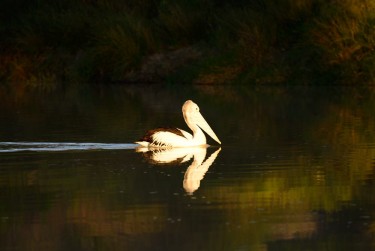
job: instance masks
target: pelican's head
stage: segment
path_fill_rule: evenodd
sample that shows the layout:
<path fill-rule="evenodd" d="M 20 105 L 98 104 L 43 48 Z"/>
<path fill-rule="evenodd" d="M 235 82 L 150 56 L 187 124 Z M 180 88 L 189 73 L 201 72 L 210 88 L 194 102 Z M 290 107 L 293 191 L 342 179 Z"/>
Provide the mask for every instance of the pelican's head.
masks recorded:
<path fill-rule="evenodd" d="M 183 115 L 185 120 L 188 125 L 196 125 L 202 129 L 204 131 L 213 139 L 220 144 L 221 144 L 221 142 L 216 135 L 199 111 L 199 108 L 197 104 L 190 100 L 188 100 L 183 104 L 182 109 Z"/>

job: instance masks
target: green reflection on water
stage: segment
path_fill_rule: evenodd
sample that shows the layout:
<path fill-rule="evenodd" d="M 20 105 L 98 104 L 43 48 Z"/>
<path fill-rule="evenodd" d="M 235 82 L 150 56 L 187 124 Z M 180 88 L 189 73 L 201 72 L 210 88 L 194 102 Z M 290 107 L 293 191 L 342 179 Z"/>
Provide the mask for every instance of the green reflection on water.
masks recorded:
<path fill-rule="evenodd" d="M 200 87 L 182 92 L 173 89 L 151 90 L 133 87 L 109 89 L 44 97 L 40 94 L 19 100 L 10 98 L 1 99 L 2 121 L 0 132 L 1 141 L 22 140 L 105 142 L 131 143 L 149 129 L 165 123 L 185 128 L 180 109 L 184 99 L 191 98 L 199 104 L 202 112 L 224 143 L 221 150 L 204 173 L 196 190 L 187 192 L 184 183 L 194 158 L 179 164 L 161 165 L 151 161 L 145 156 L 132 150 L 99 150 L 52 152 L 26 152 L 0 153 L 0 233 L 0 244 L 7 250 L 252 250 L 372 250 L 374 241 L 374 179 L 373 175 L 375 155 L 374 138 L 375 106 L 372 92 L 357 90 L 326 88 L 261 88 L 247 89 L 222 87 L 213 89 Z M 213 155 L 218 148 L 207 148 L 206 158 Z"/>

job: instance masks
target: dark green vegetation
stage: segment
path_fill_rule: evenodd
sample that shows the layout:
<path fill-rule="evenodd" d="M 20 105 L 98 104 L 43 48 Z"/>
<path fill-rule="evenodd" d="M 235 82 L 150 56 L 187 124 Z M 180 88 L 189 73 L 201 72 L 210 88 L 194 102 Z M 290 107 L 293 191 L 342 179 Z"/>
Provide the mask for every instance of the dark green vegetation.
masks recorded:
<path fill-rule="evenodd" d="M 334 84 L 373 84 L 375 80 L 375 6 L 374 0 L 254 0 L 250 1 L 192 0 L 62 0 L 58 1 L 36 0 L 3 0 L 0 5 L 0 82 L 36 84 L 65 81 L 88 82 L 158 82 L 162 81 L 196 83 L 225 83 L 229 82 L 246 83 Z"/>

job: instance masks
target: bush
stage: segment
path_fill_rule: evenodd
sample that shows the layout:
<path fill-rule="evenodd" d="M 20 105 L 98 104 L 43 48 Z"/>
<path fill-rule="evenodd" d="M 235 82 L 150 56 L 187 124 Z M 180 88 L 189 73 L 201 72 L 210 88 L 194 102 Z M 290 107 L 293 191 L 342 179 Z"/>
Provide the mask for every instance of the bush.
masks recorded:
<path fill-rule="evenodd" d="M 142 73 L 149 60 L 155 58 L 168 60 L 168 65 L 173 65 L 173 59 L 167 55 L 181 55 L 177 52 L 190 48 L 194 51 L 199 50 L 198 56 L 191 60 L 175 60 L 184 64 L 175 64 L 180 70 L 167 71 L 174 78 L 180 74 L 189 74 L 188 78 L 180 76 L 195 83 L 194 79 L 216 82 L 220 77 L 224 81 L 236 81 L 242 83 L 278 83 L 282 82 L 295 83 L 374 83 L 375 67 L 375 5 L 373 0 L 238 0 L 230 2 L 219 0 L 131 0 L 127 1 L 113 0 L 65 0 L 54 2 L 44 0 L 24 1 L 18 2 L 6 0 L 0 4 L 0 37 L 0 81 L 26 81 L 31 78 L 35 83 L 40 79 L 79 81 L 123 81 L 130 75 L 134 76 Z M 12 15 L 3 10 L 13 10 Z M 159 78 L 154 81 L 164 80 Z"/>

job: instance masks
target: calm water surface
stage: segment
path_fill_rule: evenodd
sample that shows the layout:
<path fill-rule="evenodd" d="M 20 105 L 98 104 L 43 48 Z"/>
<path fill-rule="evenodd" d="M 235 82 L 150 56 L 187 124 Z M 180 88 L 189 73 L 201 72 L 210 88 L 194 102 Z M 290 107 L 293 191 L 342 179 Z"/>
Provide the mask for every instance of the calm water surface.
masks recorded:
<path fill-rule="evenodd" d="M 0 250 L 104 250 L 367 250 L 375 250 L 375 98 L 374 93 L 366 89 L 287 87 L 247 88 L 213 87 L 201 86 L 190 88 L 128 86 L 56 90 L 45 93 L 13 93 L 2 90 L 0 96 Z M 181 114 L 181 106 L 186 99 L 192 99 L 200 106 L 201 112 L 223 143 L 221 147 L 182 149 L 173 151 L 139 152 L 133 143 L 148 129 L 164 125 L 174 125 L 187 130 Z"/>

